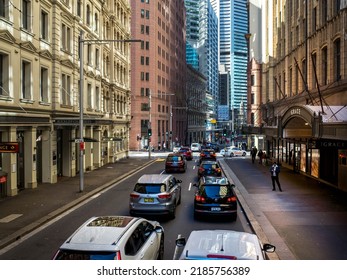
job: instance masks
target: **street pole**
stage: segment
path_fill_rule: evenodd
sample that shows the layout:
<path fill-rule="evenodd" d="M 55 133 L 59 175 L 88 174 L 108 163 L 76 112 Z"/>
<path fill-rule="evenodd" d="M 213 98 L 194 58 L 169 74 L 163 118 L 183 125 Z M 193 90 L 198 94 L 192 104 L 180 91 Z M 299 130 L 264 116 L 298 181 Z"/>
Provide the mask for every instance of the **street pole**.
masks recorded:
<path fill-rule="evenodd" d="M 149 118 L 148 129 L 149 129 L 153 128 L 151 126 L 151 97 L 152 99 L 151 94 L 151 90 L 149 90 Z M 148 137 L 148 158 L 151 159 L 151 135 L 150 137 L 147 133 Z M 153 134 L 153 131 L 152 132 Z"/>
<path fill-rule="evenodd" d="M 173 150 L 173 138 L 172 140 L 173 136 L 172 126 L 173 124 L 172 125 L 173 114 L 172 109 L 171 98 L 171 94 L 169 97 L 170 102 L 169 100 L 170 104 L 170 121 L 169 126 L 170 126 L 169 128 L 170 132 L 169 130 L 170 144 L 170 150 Z"/>
<path fill-rule="evenodd" d="M 80 141 L 79 145 L 80 151 L 80 162 L 79 166 L 80 178 L 79 191 L 83 193 L 84 187 L 84 143 L 83 130 L 84 126 L 83 121 L 83 96 L 84 74 L 84 66 L 83 68 L 84 62 L 83 41 L 83 36 L 84 32 L 82 30 L 80 33 L 79 45 L 80 59 L 80 75 L 79 96 L 79 108 L 80 112 L 79 117 Z"/>

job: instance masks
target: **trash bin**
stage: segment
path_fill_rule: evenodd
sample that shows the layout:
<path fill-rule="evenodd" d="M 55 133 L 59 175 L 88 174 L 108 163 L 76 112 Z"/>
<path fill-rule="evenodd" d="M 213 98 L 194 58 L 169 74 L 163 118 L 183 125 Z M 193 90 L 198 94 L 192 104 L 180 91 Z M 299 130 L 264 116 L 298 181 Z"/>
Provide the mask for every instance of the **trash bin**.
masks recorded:
<path fill-rule="evenodd" d="M 4 197 L 7 196 L 7 173 L 2 171 L 0 171 L 0 197 Z"/>

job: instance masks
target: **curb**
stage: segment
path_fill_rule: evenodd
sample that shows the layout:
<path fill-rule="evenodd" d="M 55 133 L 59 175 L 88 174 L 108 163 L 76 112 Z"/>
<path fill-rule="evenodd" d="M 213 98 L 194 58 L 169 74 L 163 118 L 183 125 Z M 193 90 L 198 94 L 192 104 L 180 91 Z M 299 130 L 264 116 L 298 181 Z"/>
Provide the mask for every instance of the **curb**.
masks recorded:
<path fill-rule="evenodd" d="M 10 235 L 4 239 L 0 241 L 0 250 L 6 247 L 12 243 L 21 239 L 26 235 L 48 222 L 70 209 L 81 203 L 94 195 L 99 192 L 122 180 L 127 177 L 131 174 L 134 174 L 148 166 L 154 163 L 157 159 L 152 159 L 152 160 L 135 169 L 123 174 L 115 179 L 106 183 L 99 187 L 93 190 L 88 192 L 84 195 L 68 203 L 64 206 L 50 213 L 36 221 L 26 226 Z"/>

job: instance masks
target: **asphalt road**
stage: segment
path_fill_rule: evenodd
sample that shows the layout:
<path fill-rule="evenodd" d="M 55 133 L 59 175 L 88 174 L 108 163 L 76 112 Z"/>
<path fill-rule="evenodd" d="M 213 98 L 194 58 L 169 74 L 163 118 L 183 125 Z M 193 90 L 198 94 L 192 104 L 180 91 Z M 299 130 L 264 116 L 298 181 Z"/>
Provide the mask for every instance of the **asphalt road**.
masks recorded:
<path fill-rule="evenodd" d="M 92 216 L 105 215 L 129 215 L 128 208 L 128 202 L 129 194 L 137 180 L 142 174 L 155 173 L 162 173 L 164 169 L 164 162 L 158 159 L 158 161 L 96 195 L 64 214 L 53 220 L 48 224 L 39 228 L 26 237 L 7 248 L 7 251 L 0 255 L 0 259 L 12 260 L 47 260 L 51 259 L 58 248 L 83 222 Z M 232 229 L 242 231 L 251 231 L 251 230 L 242 212 L 240 212 L 237 221 L 220 220 L 216 219 L 210 220 L 202 220 L 196 221 L 193 217 L 193 204 L 194 188 L 192 185 L 197 179 L 197 163 L 189 160 L 187 172 L 175 174 L 177 178 L 182 180 L 182 203 L 178 206 L 175 220 L 157 218 L 164 227 L 165 235 L 165 250 L 164 259 L 169 260 L 173 258 L 175 247 L 175 240 L 179 234 L 188 237 L 191 231 L 197 229 Z"/>

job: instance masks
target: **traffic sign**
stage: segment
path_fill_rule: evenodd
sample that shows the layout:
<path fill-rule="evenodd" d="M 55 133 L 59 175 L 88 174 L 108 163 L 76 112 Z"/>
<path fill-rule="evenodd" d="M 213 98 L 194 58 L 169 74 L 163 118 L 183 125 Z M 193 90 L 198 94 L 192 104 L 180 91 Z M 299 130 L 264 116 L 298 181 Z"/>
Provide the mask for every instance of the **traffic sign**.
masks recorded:
<path fill-rule="evenodd" d="M 82 139 L 75 139 L 75 143 L 83 143 L 85 141 Z"/>

